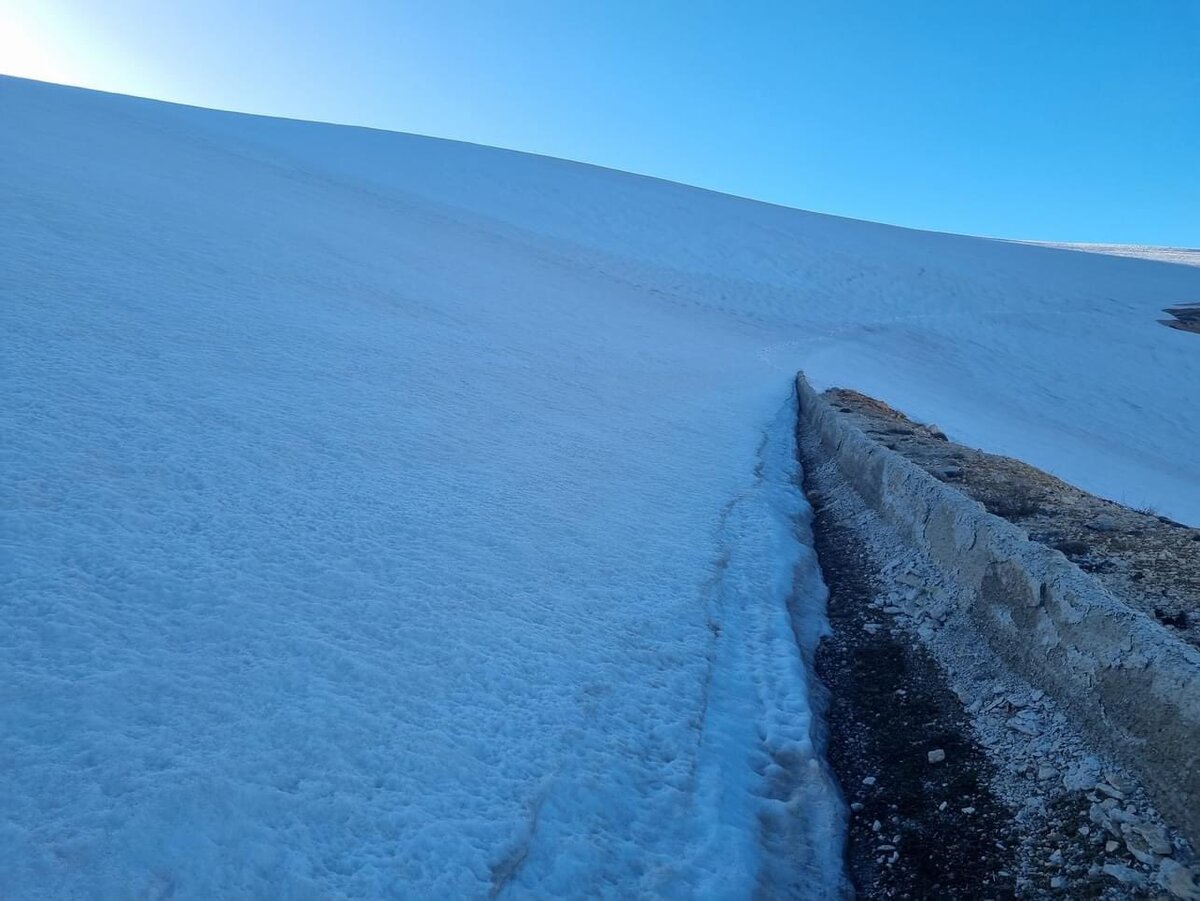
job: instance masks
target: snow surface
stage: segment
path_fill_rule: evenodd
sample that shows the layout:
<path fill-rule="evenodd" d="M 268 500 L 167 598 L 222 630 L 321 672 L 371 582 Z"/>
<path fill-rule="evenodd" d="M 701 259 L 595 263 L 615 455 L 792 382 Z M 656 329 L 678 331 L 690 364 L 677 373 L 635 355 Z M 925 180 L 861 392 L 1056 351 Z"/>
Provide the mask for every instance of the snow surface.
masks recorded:
<path fill-rule="evenodd" d="M 1161 247 L 1142 245 L 1074 243 L 1030 242 L 1044 246 L 1075 250 L 1083 252 L 1097 253 L 1172 262 L 1200 267 L 1200 248 Z"/>
<path fill-rule="evenodd" d="M 804 657 L 821 632 L 823 599 L 792 455 L 791 375 L 803 366 L 815 380 L 868 390 L 964 439 L 1027 458 L 1091 488 L 1200 523 L 1200 410 L 1183 395 L 1200 380 L 1197 338 L 1155 324 L 1158 307 L 1200 296 L 1196 268 L 898 229 L 789 210 L 579 164 L 405 135 L 215 112 L 0 78 L 0 379 L 0 516 L 0 897 L 743 896 L 766 884 L 820 897 L 839 885 L 842 807 L 816 752 Z"/>
<path fill-rule="evenodd" d="M 823 891 L 839 879 L 840 802 L 813 755 L 806 676 L 786 606 L 798 570 L 809 646 L 819 633 L 822 597 L 794 475 L 789 370 L 762 362 L 769 332 L 731 316 L 661 301 L 585 254 L 387 187 L 354 181 L 306 162 L 266 162 L 253 139 L 262 123 L 5 79 L 2 136 L 5 546 L 0 712 L 0 897 L 467 897 L 502 889 L 524 895 L 745 895 L 761 877 Z M 783 796 L 791 798 L 807 838 L 784 856 L 768 854 L 766 836 Z"/>

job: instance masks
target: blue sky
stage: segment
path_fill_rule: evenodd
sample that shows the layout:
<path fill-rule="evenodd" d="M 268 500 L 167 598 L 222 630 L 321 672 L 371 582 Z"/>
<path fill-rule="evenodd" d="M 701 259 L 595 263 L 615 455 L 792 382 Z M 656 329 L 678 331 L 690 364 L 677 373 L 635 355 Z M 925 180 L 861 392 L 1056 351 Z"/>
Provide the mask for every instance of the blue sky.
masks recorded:
<path fill-rule="evenodd" d="M 211 0 L 169 4 L 150 0 L 0 0 L 0 71 L 200 105 L 417 132 L 587 161 L 808 209 L 938 230 L 1035 239 L 1200 245 L 1200 4 L 1194 0 L 994 2 L 984 0 L 742 3 L 515 0 L 392 0 Z"/>

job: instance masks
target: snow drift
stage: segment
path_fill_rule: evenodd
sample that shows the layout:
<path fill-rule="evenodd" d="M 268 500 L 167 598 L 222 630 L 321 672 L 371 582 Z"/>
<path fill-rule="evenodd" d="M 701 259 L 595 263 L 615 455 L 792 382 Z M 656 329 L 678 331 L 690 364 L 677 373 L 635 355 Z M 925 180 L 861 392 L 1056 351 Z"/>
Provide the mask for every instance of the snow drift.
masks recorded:
<path fill-rule="evenodd" d="M 823 596 L 794 479 L 789 395 L 795 370 L 869 391 L 966 439 L 1016 454 L 1092 489 L 1200 523 L 1200 411 L 1182 393 L 1200 380 L 1196 339 L 1153 322 L 1161 306 L 1200 295 L 1200 269 L 899 229 L 783 209 L 594 167 L 406 135 L 216 112 L 0 78 L 3 532 L 0 736 L 0 895 L 233 895 L 746 894 L 765 881 L 815 895 L 839 886 L 840 805 L 815 752 L 804 655 L 820 633 Z"/>

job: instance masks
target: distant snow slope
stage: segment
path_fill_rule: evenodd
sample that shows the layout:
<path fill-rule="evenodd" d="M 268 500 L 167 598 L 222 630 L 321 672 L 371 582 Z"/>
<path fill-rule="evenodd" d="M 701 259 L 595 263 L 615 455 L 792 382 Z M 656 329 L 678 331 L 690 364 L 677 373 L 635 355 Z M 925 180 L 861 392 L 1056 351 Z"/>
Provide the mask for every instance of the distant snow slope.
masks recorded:
<path fill-rule="evenodd" d="M 1080 243 L 1025 242 L 1042 246 L 1080 251 L 1162 261 L 1194 266 L 1200 266 L 1200 249 L 1193 248 L 1161 247 L 1138 245 Z"/>
<path fill-rule="evenodd" d="M 756 885 L 785 883 L 810 898 L 838 884 L 840 805 L 812 749 L 806 675 L 786 606 L 793 589 L 802 646 L 819 636 L 823 601 L 792 464 L 790 379 L 795 370 L 875 393 L 963 439 L 1029 458 L 1091 488 L 1200 523 L 1200 412 L 1184 395 L 1200 378 L 1197 338 L 1153 323 L 1160 306 L 1200 295 L 1198 269 L 906 230 L 809 214 L 562 161 L 390 133 L 225 114 L 0 78 L 0 389 L 0 516 L 0 897 L 438 897 L 487 895 L 747 895 Z"/>

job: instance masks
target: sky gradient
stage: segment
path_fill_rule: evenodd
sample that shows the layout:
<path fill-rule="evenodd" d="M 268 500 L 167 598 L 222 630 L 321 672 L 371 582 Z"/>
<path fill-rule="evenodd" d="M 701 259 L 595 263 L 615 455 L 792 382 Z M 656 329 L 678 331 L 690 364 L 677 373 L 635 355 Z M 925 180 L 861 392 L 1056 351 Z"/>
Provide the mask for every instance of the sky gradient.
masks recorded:
<path fill-rule="evenodd" d="M 319 2 L 315 0 L 209 0 L 195 5 L 128 0 L 0 0 L 0 72 L 212 107 L 421 133 L 585 161 L 807 209 L 928 229 L 1026 239 L 1200 246 L 1200 4 L 1190 0 L 1059 2 L 833 2 L 749 3 L 481 0 Z"/>

